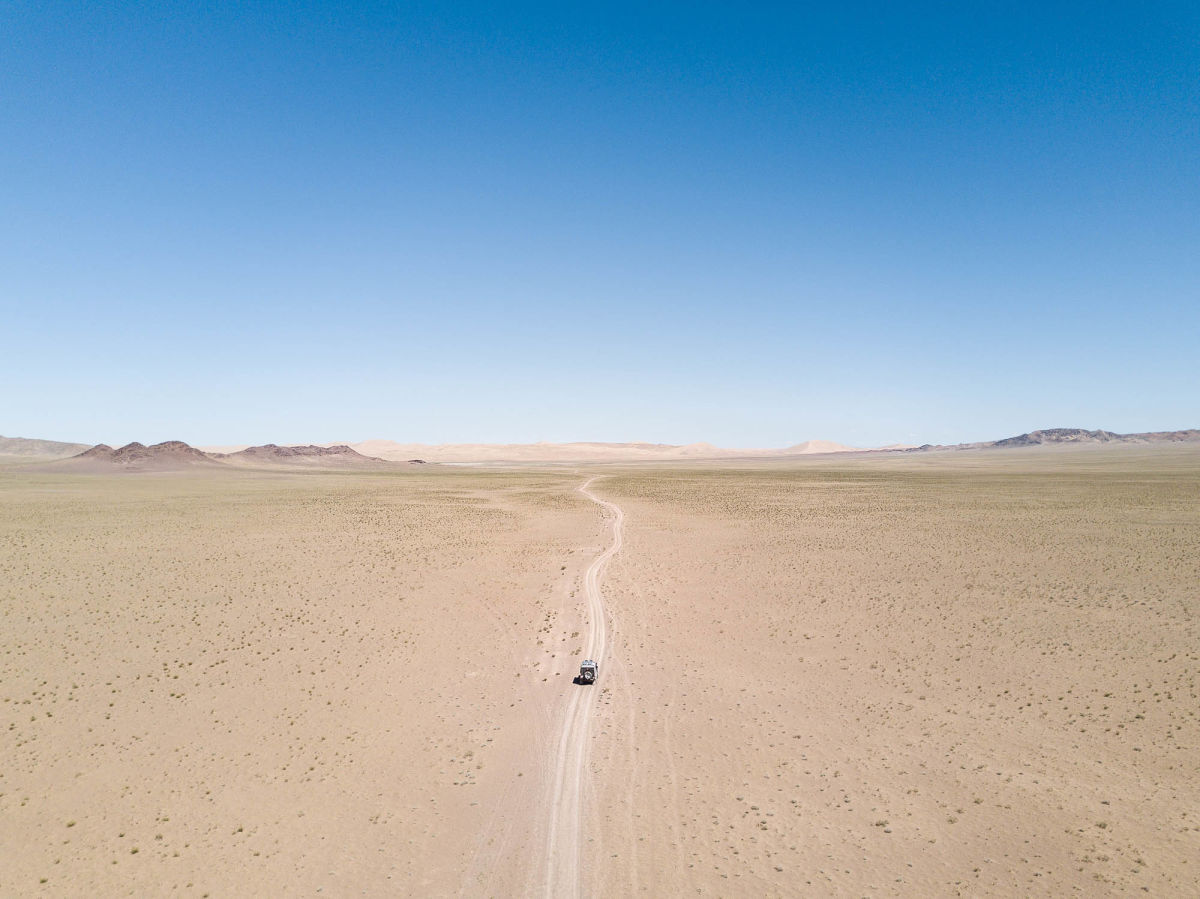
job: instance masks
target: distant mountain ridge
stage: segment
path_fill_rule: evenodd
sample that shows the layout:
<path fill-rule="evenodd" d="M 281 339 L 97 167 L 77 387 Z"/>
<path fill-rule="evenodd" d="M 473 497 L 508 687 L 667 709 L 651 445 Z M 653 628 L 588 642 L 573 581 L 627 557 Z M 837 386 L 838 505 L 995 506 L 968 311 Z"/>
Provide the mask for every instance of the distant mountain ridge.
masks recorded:
<path fill-rule="evenodd" d="M 148 446 L 138 442 L 129 443 L 117 449 L 105 444 L 98 444 L 66 459 L 48 460 L 47 468 L 97 472 L 110 471 L 165 471 L 198 468 L 220 468 L 266 466 L 305 465 L 311 468 L 378 467 L 392 465 L 383 460 L 363 456 L 348 446 L 338 445 L 330 447 L 309 446 L 280 446 L 273 444 L 251 447 L 232 453 L 205 452 L 180 441 L 166 441 Z"/>
<path fill-rule="evenodd" d="M 925 445 L 904 450 L 908 452 L 919 452 L 937 450 L 962 450 L 992 448 L 1002 449 L 1039 446 L 1074 444 L 1080 445 L 1121 444 L 1150 444 L 1200 442 L 1200 429 L 1132 433 L 1122 434 L 1104 430 L 1090 430 L 1079 428 L 1051 428 L 1037 430 L 1000 440 L 950 445 Z"/>
<path fill-rule="evenodd" d="M 1049 443 L 1106 443 L 1122 440 L 1122 435 L 1103 430 L 1088 431 L 1083 429 L 1067 428 L 1054 428 L 1035 431 L 993 442 L 994 447 L 1042 445 Z"/>
<path fill-rule="evenodd" d="M 1200 443 L 1200 429 L 1127 433 L 1077 428 L 1047 428 L 997 440 L 949 445 L 891 446 L 867 450 L 815 439 L 780 449 L 723 449 L 708 443 L 672 444 L 583 442 L 492 445 L 482 444 L 403 444 L 388 440 L 369 440 L 354 444 L 294 445 L 269 444 L 204 451 L 181 441 L 168 441 L 148 446 L 135 441 L 116 449 L 103 443 L 92 446 L 34 439 L 0 437 L 0 457 L 27 470 L 29 462 L 53 470 L 106 471 L 162 471 L 198 468 L 296 467 L 312 469 L 379 468 L 435 462 L 455 464 L 634 462 L 781 460 L 809 455 L 856 453 L 863 454 L 1012 449 L 1044 446 L 1137 445 Z"/>
<path fill-rule="evenodd" d="M 248 447 L 242 450 L 226 454 L 218 453 L 208 453 L 214 458 L 238 461 L 262 461 L 285 464 L 310 464 L 339 463 L 346 464 L 379 463 L 386 460 L 363 455 L 347 445 L 339 444 L 328 446 L 307 445 L 283 446 L 272 444 Z"/>
<path fill-rule="evenodd" d="M 166 469 L 188 467 L 199 465 L 204 466 L 216 464 L 212 457 L 181 441 L 168 441 L 148 446 L 135 441 L 116 449 L 104 444 L 99 444 L 65 461 L 70 462 L 77 460 L 94 465 L 134 469 Z"/>
<path fill-rule="evenodd" d="M 87 449 L 89 445 L 76 443 L 24 438 L 13 438 L 0 436 L 0 456 L 8 456 L 38 458 L 65 458 L 77 454 L 81 451 Z"/>

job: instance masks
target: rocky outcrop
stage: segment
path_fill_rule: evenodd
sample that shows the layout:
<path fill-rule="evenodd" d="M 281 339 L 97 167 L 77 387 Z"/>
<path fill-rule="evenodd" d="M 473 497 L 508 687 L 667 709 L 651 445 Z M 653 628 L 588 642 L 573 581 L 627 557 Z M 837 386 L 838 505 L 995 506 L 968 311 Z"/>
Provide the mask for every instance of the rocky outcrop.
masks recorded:
<path fill-rule="evenodd" d="M 320 446 L 313 445 L 293 446 L 283 446 L 271 444 L 247 448 L 221 457 L 237 462 L 256 462 L 290 464 L 298 463 L 319 465 L 324 464 L 341 465 L 352 464 L 375 464 L 385 461 L 374 457 L 363 455 L 346 445 Z"/>
<path fill-rule="evenodd" d="M 196 466 L 210 466 L 216 464 L 211 456 L 181 441 L 168 441 L 148 446 L 136 441 L 115 449 L 105 444 L 99 444 L 65 461 L 77 462 L 89 467 L 106 467 L 116 469 L 143 469 L 166 470 Z"/>

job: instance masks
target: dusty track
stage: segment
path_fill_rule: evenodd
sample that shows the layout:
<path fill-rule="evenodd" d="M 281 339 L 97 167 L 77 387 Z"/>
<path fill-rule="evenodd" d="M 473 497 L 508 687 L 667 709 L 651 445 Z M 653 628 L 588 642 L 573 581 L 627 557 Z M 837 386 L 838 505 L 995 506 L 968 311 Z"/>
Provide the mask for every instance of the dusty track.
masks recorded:
<path fill-rule="evenodd" d="M 577 489 L 605 509 L 610 516 L 613 537 L 611 545 L 592 562 L 585 573 L 584 582 L 589 626 L 584 657 L 597 660 L 600 674 L 596 686 L 571 688 L 561 724 L 549 779 L 544 875 L 544 894 L 548 897 L 579 897 L 581 893 L 580 860 L 582 842 L 583 794 L 584 771 L 587 761 L 592 713 L 599 695 L 599 686 L 607 666 L 607 635 L 605 611 L 599 583 L 604 567 L 622 547 L 623 512 L 619 507 L 594 495 L 589 489 L 594 477 Z"/>

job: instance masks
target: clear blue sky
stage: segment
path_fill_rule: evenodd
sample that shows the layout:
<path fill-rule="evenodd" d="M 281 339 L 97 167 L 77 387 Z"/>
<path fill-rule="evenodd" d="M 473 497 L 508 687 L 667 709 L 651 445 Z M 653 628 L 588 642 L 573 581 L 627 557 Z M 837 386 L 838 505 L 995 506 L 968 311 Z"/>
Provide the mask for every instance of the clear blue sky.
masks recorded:
<path fill-rule="evenodd" d="M 1049 425 L 1135 430 L 1200 426 L 1200 5 L 1052 3 L 705 4 L 33 4 L 0 5 L 0 434 L 84 441 L 183 439 L 198 444 L 387 439 L 406 441 L 646 440 L 764 447 L 821 437 L 859 445 L 994 438 Z"/>

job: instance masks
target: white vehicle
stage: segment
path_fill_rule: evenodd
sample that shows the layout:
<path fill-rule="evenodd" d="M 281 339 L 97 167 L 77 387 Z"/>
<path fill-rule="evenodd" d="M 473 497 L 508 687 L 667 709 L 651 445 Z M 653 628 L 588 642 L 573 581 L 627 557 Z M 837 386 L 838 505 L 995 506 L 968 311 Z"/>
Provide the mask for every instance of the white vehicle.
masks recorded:
<path fill-rule="evenodd" d="M 584 660 L 581 665 L 579 674 L 576 679 L 576 683 L 589 685 L 594 683 L 597 677 L 598 671 L 598 667 L 595 661 L 591 660 Z"/>

